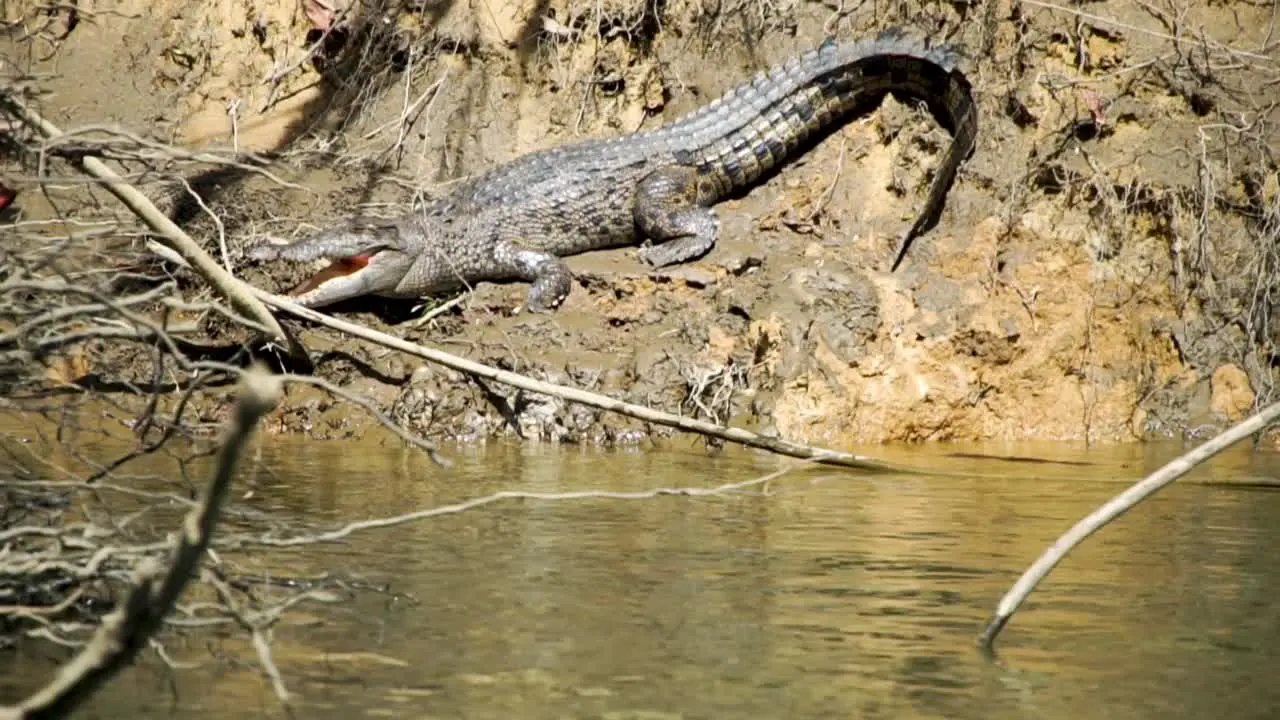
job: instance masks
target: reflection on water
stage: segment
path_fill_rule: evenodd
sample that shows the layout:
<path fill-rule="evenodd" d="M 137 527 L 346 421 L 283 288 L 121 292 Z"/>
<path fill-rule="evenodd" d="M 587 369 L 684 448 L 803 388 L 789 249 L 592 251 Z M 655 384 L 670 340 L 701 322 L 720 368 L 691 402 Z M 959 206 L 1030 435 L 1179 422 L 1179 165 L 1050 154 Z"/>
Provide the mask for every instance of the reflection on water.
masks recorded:
<path fill-rule="evenodd" d="M 390 586 L 391 594 L 367 593 L 339 607 L 302 607 L 274 630 L 275 658 L 305 717 L 596 718 L 843 717 L 888 718 L 1270 717 L 1279 698 L 1276 597 L 1280 595 L 1280 495 L 1263 486 L 1280 476 L 1280 458 L 1240 449 L 1151 500 L 1088 542 L 1055 571 L 1001 637 L 999 662 L 987 662 L 973 648 L 976 636 L 999 597 L 1051 540 L 1129 481 L 1166 462 L 1178 449 L 1125 447 L 1100 450 L 1025 446 L 961 449 L 965 452 L 1046 457 L 1091 465 L 1019 463 L 946 456 L 954 447 L 871 452 L 895 461 L 970 471 L 973 477 L 874 477 L 810 466 L 750 492 L 711 497 L 667 496 L 641 500 L 512 501 L 356 536 L 344 543 L 273 555 L 262 563 L 303 575 L 329 571 Z M 791 462 L 736 449 L 711 458 L 700 451 L 593 452 L 533 445 L 502 445 L 454 451 L 458 466 L 443 472 L 416 452 L 372 443 L 359 445 L 271 439 L 240 482 L 252 494 L 245 505 L 327 526 L 449 503 L 501 490 L 638 490 L 662 486 L 709 487 L 774 471 Z M 265 680 L 229 659 L 254 657 L 238 631 L 192 634 L 168 641 L 175 659 L 205 666 L 171 675 L 150 661 L 120 677 L 85 716 L 281 714 Z M 53 652 L 30 642 L 18 654 L 0 655 L 0 675 L 38 683 Z"/>

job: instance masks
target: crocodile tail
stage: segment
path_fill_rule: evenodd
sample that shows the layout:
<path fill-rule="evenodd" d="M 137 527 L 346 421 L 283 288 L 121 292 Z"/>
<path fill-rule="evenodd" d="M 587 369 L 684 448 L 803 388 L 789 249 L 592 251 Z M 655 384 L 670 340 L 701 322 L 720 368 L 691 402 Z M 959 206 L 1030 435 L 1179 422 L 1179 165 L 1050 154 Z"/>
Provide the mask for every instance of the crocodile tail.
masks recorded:
<path fill-rule="evenodd" d="M 927 80 L 918 87 L 895 88 L 893 92 L 904 99 L 923 100 L 936 120 L 951 133 L 953 139 L 936 171 L 924 205 L 916 220 L 900 242 L 891 265 L 892 272 L 900 265 L 915 238 L 933 229 L 939 221 L 946 199 L 961 166 L 972 154 L 976 146 L 978 118 L 977 104 L 969 81 L 953 61 L 949 67 L 940 64 L 920 67 L 917 77 Z M 949 49 L 949 57 L 959 59 L 955 52 Z"/>
<path fill-rule="evenodd" d="M 953 46 L 931 44 L 894 28 L 872 38 L 839 44 L 831 40 L 752 79 L 701 109 L 653 132 L 653 138 L 664 140 L 680 162 L 695 165 L 712 181 L 716 191 L 703 200 L 712 203 L 735 191 L 750 186 L 857 115 L 874 110 L 888 93 L 910 101 L 923 101 L 937 121 L 951 133 L 954 139 L 935 175 L 924 209 L 902 242 L 892 267 L 896 268 L 914 238 L 935 226 L 960 165 L 970 156 L 976 144 L 977 108 L 971 85 L 959 67 L 961 56 Z"/>

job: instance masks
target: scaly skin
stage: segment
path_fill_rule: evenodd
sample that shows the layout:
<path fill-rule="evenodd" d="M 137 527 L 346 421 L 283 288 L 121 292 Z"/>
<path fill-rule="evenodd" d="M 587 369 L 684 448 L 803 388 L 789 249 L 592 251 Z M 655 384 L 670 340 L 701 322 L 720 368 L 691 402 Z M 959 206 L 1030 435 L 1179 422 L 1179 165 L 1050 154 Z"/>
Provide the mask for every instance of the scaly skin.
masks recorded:
<path fill-rule="evenodd" d="M 524 280 L 531 283 L 526 307 L 537 312 L 556 308 L 570 292 L 572 276 L 562 256 L 651 240 L 638 254 L 655 268 L 690 261 L 712 250 L 719 223 L 710 206 L 773 173 L 783 163 L 854 116 L 873 110 L 887 94 L 923 101 L 954 137 L 932 183 L 923 211 L 903 239 L 892 267 L 897 267 L 914 238 L 935 226 L 959 167 L 976 145 L 977 111 L 969 83 L 957 67 L 958 55 L 949 47 L 933 47 L 893 29 L 873 38 L 838 44 L 831 41 L 771 69 L 694 112 L 657 129 L 614 138 L 582 141 L 525 155 L 465 181 L 449 195 L 388 225 L 338 228 L 288 245 L 261 245 L 250 252 L 258 260 L 360 259 L 360 263 L 333 267 L 295 296 L 296 302 L 315 308 L 365 294 L 393 297 L 419 297 L 484 281 Z"/>

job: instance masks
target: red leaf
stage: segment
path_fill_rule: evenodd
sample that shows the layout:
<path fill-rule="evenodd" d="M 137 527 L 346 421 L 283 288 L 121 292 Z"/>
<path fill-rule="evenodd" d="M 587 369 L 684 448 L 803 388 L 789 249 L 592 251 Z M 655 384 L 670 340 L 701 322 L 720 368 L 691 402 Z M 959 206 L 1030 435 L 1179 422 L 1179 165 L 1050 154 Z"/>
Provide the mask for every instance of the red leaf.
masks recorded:
<path fill-rule="evenodd" d="M 1100 127 L 1106 123 L 1104 112 L 1101 99 L 1099 95 L 1096 91 L 1082 87 L 1079 92 L 1084 102 L 1092 117 L 1094 124 Z"/>
<path fill-rule="evenodd" d="M 0 183 L 0 211 L 2 211 L 8 207 L 16 197 L 18 193 L 16 190 L 9 188 L 2 183 Z"/>
<path fill-rule="evenodd" d="M 304 9 L 308 17 L 316 28 L 322 31 L 328 31 L 332 25 L 335 16 L 335 12 L 333 6 L 324 0 L 304 0 Z"/>

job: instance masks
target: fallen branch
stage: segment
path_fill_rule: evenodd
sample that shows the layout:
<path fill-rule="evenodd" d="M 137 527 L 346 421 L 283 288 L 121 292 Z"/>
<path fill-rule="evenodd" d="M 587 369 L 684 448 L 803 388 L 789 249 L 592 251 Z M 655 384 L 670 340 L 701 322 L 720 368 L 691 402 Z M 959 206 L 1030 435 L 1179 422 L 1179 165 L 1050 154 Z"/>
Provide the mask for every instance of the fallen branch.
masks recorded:
<path fill-rule="evenodd" d="M 106 618 L 92 640 L 74 659 L 61 669 L 56 678 L 16 707 L 0 708 L 0 720 L 64 717 L 86 700 L 145 647 L 192 577 L 208 547 L 238 459 L 259 419 L 274 407 L 280 394 L 280 380 L 261 368 L 254 368 L 244 374 L 240 385 L 228 437 L 221 449 L 215 471 L 202 502 L 189 512 L 180 531 L 172 541 L 171 559 L 164 570 L 149 562 L 137 569 L 134 587 L 120 608 Z"/>
<path fill-rule="evenodd" d="M 682 417 L 644 406 L 636 405 L 584 390 L 540 381 L 431 348 L 308 309 L 288 299 L 253 287 L 254 294 L 266 304 L 332 329 L 466 373 L 521 389 L 701 435 L 709 436 L 791 457 L 827 464 L 880 472 L 936 473 L 889 463 L 869 457 L 822 448 L 817 448 L 768 437 L 739 428 L 722 426 L 688 417 Z"/>
<path fill-rule="evenodd" d="M 617 500 L 636 501 L 668 496 L 703 497 L 716 497 L 761 486 L 761 492 L 768 494 L 773 481 L 808 463 L 794 463 L 766 475 L 709 488 L 683 487 L 661 487 L 638 491 L 610 491 L 592 490 L 553 492 L 521 491 L 501 491 L 459 502 L 410 512 L 395 516 L 360 520 L 320 533 L 277 537 L 271 536 L 222 538 L 228 547 L 295 547 L 323 543 L 337 542 L 363 531 L 393 527 L 435 517 L 456 514 L 503 501 L 516 500 L 554 502 L 577 500 Z"/>
<path fill-rule="evenodd" d="M 1044 577 L 1073 549 L 1091 535 L 1147 498 L 1215 455 L 1241 440 L 1260 431 L 1268 424 L 1280 417 L 1280 403 L 1276 403 L 1227 430 L 1200 446 L 1172 461 L 1108 502 L 1080 521 L 1061 537 L 1021 576 L 1017 582 L 1001 600 L 994 615 L 984 629 L 978 643 L 984 651 L 990 652 L 996 637 L 1019 607 Z"/>
<path fill-rule="evenodd" d="M 122 202 L 163 239 L 168 249 L 180 257 L 214 289 L 225 297 L 237 310 L 268 329 L 277 341 L 285 345 L 291 354 L 301 357 L 306 354 L 294 338 L 285 332 L 272 315 L 248 290 L 249 286 L 222 267 L 192 239 L 155 206 L 146 196 L 125 181 L 107 165 L 97 158 L 86 156 L 72 162 L 86 173 L 93 177 Z M 65 135 L 62 131 L 30 108 L 11 92 L 0 93 L 0 105 L 4 105 L 18 118 L 50 141 Z"/>

